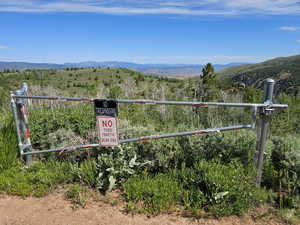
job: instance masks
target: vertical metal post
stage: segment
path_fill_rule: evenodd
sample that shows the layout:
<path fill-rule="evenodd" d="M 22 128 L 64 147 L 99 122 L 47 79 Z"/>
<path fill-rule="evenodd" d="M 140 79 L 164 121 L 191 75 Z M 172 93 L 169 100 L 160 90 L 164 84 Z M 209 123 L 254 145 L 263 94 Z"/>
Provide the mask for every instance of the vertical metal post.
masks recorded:
<path fill-rule="evenodd" d="M 29 127 L 28 114 L 28 107 L 27 109 L 28 103 L 28 99 L 24 99 L 22 107 L 22 112 L 24 120 L 25 132 L 25 138 L 24 138 L 26 146 L 26 151 L 32 151 L 31 140 L 31 136 Z M 22 86 L 23 90 L 23 94 L 26 96 L 28 96 L 28 87 L 27 83 L 23 83 Z M 32 156 L 25 156 L 26 164 L 32 164 L 33 161 Z"/>
<path fill-rule="evenodd" d="M 262 176 L 263 170 L 264 156 L 265 150 L 268 131 L 269 125 L 269 118 L 271 111 L 268 107 L 265 107 L 260 109 L 259 116 L 259 124 L 257 132 L 257 139 L 256 154 L 254 160 L 254 164 L 257 170 L 256 179 L 256 185 L 260 187 Z M 264 103 L 272 105 L 273 94 L 275 81 L 271 79 L 267 79 L 265 82 L 264 91 Z"/>
<path fill-rule="evenodd" d="M 18 141 L 18 146 L 20 151 L 20 155 L 24 154 L 23 153 L 23 146 L 21 134 L 20 127 L 20 122 L 18 114 L 17 105 L 15 100 L 12 96 L 13 94 L 14 96 L 14 92 L 11 92 L 11 106 L 12 111 L 15 124 L 16 128 L 17 137 Z"/>
<path fill-rule="evenodd" d="M 28 100 L 26 99 L 22 99 L 18 98 L 17 100 L 16 98 L 16 114 L 18 122 L 22 144 L 22 154 L 25 150 L 26 152 L 31 151 L 32 147 L 31 146 L 30 133 L 28 123 L 28 115 L 27 104 Z M 16 95 L 23 96 L 27 96 L 28 94 L 28 85 L 25 83 L 23 83 L 20 89 L 15 92 Z M 26 164 L 28 165 L 32 164 L 32 156 L 27 154 L 24 158 Z"/>

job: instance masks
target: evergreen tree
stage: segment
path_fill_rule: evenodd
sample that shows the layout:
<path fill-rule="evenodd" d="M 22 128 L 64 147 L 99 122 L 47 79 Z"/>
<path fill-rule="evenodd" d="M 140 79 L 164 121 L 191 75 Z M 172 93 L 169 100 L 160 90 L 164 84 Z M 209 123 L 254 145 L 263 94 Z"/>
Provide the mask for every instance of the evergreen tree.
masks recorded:
<path fill-rule="evenodd" d="M 215 100 L 217 96 L 217 91 L 216 84 L 217 86 L 216 74 L 215 74 L 213 65 L 211 63 L 207 63 L 202 69 L 202 74 L 200 74 L 200 77 L 198 91 L 197 97 L 198 95 L 198 100 L 203 101 L 208 101 Z"/>

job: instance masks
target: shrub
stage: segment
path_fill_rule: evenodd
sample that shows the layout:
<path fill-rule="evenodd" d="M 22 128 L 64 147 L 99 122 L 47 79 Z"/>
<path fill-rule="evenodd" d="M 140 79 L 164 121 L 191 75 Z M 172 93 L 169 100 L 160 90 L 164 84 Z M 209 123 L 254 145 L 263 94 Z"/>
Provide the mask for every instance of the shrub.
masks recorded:
<path fill-rule="evenodd" d="M 300 137 L 288 136 L 290 137 L 275 137 L 272 139 L 273 143 L 273 150 L 271 156 L 271 164 L 270 166 L 274 174 L 268 174 L 272 179 L 272 186 L 274 190 L 278 192 L 278 200 L 280 207 L 288 206 L 289 207 L 297 207 L 300 201 L 299 197 L 300 189 Z"/>
<path fill-rule="evenodd" d="M 76 135 L 76 136 L 80 135 L 82 137 L 86 136 L 90 130 L 95 128 L 95 124 L 94 113 L 90 105 L 86 105 L 82 103 L 83 104 L 70 106 L 69 107 L 50 110 L 50 107 L 44 106 L 35 109 L 30 112 L 30 116 L 29 125 L 31 130 L 32 138 L 32 142 L 35 148 L 44 148 L 57 147 L 57 145 L 70 144 L 70 140 Z"/>
<path fill-rule="evenodd" d="M 128 200 L 134 203 L 137 208 L 134 210 L 139 210 L 143 209 L 147 212 L 152 214 L 156 214 L 161 212 L 165 212 L 175 208 L 181 198 L 182 190 L 181 185 L 175 181 L 166 174 L 158 174 L 153 177 L 147 174 L 143 174 L 139 176 L 131 178 L 123 185 L 124 191 L 126 195 Z M 137 205 L 141 204 L 140 207 Z"/>
<path fill-rule="evenodd" d="M 199 159 L 214 160 L 218 160 L 223 163 L 230 163 L 233 161 L 239 161 L 246 166 L 247 165 L 251 165 L 253 160 L 253 155 L 255 151 L 256 137 L 254 133 L 250 132 L 245 132 L 239 131 L 239 133 L 237 136 L 235 132 L 223 134 L 224 133 L 206 135 L 199 138 L 190 143 L 190 146 L 193 150 L 193 152 L 198 152 L 197 156 L 193 155 L 193 158 L 196 157 Z"/>
<path fill-rule="evenodd" d="M 133 144 L 134 149 L 139 153 L 138 156 L 141 159 L 152 162 L 148 166 L 148 170 L 155 173 L 161 172 L 165 172 L 172 168 L 176 168 L 182 163 L 181 159 L 181 155 L 184 150 L 180 146 L 177 139 L 162 139 L 144 143 L 140 143 L 138 142 Z"/>
<path fill-rule="evenodd" d="M 252 177 L 246 174 L 244 170 L 240 164 L 236 163 L 225 165 L 218 163 L 204 161 L 200 161 L 195 164 L 193 168 L 183 168 L 174 172 L 173 175 L 178 182 L 182 184 L 186 193 L 184 201 L 185 206 L 189 208 L 203 208 L 216 216 L 241 215 L 248 211 L 256 203 L 263 199 L 259 189 L 257 189 L 252 181 Z"/>
<path fill-rule="evenodd" d="M 126 147 L 122 147 L 114 148 L 112 151 L 107 149 L 100 154 L 97 159 L 98 176 L 97 177 L 97 185 L 100 190 L 105 192 L 110 191 L 115 187 L 121 184 L 138 171 L 142 169 L 144 165 L 148 164 L 148 162 L 137 161 L 137 156 L 133 148 L 129 146 Z"/>
<path fill-rule="evenodd" d="M 139 171 L 146 165 L 150 163 L 146 161 L 141 161 L 137 159 L 137 156 L 134 150 L 131 146 L 125 146 L 123 147 L 119 147 L 112 149 L 107 149 L 103 148 L 99 153 L 96 159 L 89 159 L 82 162 L 79 167 L 77 171 L 77 179 L 82 182 L 92 187 L 96 187 L 103 193 L 110 191 L 124 182 L 132 175 L 136 174 Z"/>
<path fill-rule="evenodd" d="M 109 92 L 108 98 L 110 98 L 114 99 L 119 97 L 122 93 L 122 91 L 120 87 L 116 85 L 114 85 L 110 87 Z"/>
<path fill-rule="evenodd" d="M 268 200 L 269 193 L 262 189 L 256 188 L 251 175 L 246 173 L 240 163 L 235 163 L 226 165 L 214 162 L 199 161 L 191 168 L 184 167 L 176 170 L 172 170 L 167 173 L 153 176 L 146 174 L 131 178 L 122 186 L 129 202 L 128 208 L 138 211 L 142 211 L 141 208 L 144 207 L 146 212 L 154 214 L 161 212 L 165 212 L 172 209 L 180 203 L 187 209 L 194 211 L 203 209 L 214 216 L 242 215 L 257 204 Z"/>
<path fill-rule="evenodd" d="M 144 143 L 133 143 L 134 148 L 137 149 L 138 157 L 152 162 L 151 166 L 147 167 L 150 171 L 156 173 L 161 172 L 165 172 L 171 169 L 181 168 L 182 164 L 188 167 L 192 167 L 198 160 L 216 161 L 216 160 L 223 164 L 228 164 L 234 161 L 240 162 L 247 168 L 252 168 L 253 154 L 255 151 L 255 146 L 256 140 L 255 135 L 251 132 L 241 132 L 238 136 L 234 133 L 218 134 L 214 134 L 199 136 L 157 140 Z"/>

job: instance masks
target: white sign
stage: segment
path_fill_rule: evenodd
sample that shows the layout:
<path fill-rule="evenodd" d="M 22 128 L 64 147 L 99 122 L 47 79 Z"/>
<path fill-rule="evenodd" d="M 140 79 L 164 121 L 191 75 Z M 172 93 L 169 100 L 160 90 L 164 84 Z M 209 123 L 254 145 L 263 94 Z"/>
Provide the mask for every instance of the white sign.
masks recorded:
<path fill-rule="evenodd" d="M 97 116 L 96 119 L 97 121 L 98 135 L 100 143 L 101 146 L 108 147 L 112 147 L 117 146 L 119 145 L 119 141 L 117 127 L 117 121 L 115 117 L 109 116 Z"/>

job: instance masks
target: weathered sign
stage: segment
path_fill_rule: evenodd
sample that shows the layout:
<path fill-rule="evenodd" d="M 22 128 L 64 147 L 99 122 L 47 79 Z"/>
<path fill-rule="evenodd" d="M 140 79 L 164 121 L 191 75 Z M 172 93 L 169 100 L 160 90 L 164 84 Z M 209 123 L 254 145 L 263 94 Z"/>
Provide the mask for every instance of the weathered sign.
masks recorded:
<path fill-rule="evenodd" d="M 119 141 L 117 125 L 117 102 L 113 100 L 107 100 L 95 99 L 94 102 L 96 118 L 96 126 L 98 134 L 99 141 L 101 146 L 108 147 L 112 147 L 117 146 L 119 145 Z"/>

